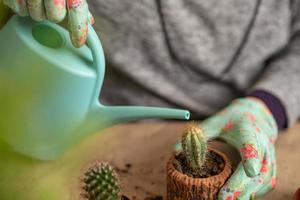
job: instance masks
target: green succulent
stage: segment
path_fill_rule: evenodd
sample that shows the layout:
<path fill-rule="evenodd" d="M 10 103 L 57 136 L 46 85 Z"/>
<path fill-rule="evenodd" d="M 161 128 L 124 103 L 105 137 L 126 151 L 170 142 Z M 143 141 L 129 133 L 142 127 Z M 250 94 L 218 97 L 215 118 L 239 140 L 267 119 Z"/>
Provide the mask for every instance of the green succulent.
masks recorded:
<path fill-rule="evenodd" d="M 205 163 L 206 157 L 208 151 L 207 146 L 207 140 L 205 136 L 203 131 L 197 123 L 193 122 L 188 124 L 185 128 L 183 132 L 182 139 L 182 144 L 183 154 L 185 155 L 188 167 L 193 171 L 197 171 L 202 168 L 203 164 Z"/>
<path fill-rule="evenodd" d="M 95 162 L 85 173 L 83 178 L 84 186 L 83 185 L 84 193 L 83 195 L 86 199 L 91 200 L 116 200 L 120 199 L 120 187 L 118 177 L 114 169 L 108 163 L 102 162 Z"/>

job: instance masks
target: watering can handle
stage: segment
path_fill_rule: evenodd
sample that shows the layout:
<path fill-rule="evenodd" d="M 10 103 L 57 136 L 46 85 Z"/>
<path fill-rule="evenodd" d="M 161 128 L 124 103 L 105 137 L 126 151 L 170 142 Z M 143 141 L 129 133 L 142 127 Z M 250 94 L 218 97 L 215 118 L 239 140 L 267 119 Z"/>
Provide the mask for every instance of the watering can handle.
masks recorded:
<path fill-rule="evenodd" d="M 103 49 L 100 41 L 93 27 L 89 23 L 87 41 L 87 45 L 90 49 L 92 54 L 93 62 L 93 67 L 96 71 L 96 75 L 97 79 L 90 105 L 93 107 L 101 105 L 98 99 L 99 95 L 103 83 L 105 72 L 105 59 Z M 37 24 L 41 24 L 41 25 L 45 24 L 53 29 L 57 31 L 50 31 L 47 29 L 40 29 L 35 27 L 32 31 L 32 35 L 36 41 L 45 46 L 50 47 L 57 47 L 62 41 L 58 39 L 61 38 L 68 37 L 63 27 L 49 21 L 45 21 L 37 23 L 33 21 L 29 18 L 26 18 L 31 22 L 33 26 Z M 46 32 L 49 34 L 58 33 L 51 36 L 55 40 L 49 42 L 49 37 L 45 37 L 43 34 Z M 21 19 L 21 18 L 15 15 L 15 18 Z M 68 38 L 67 41 L 71 42 Z M 62 37 L 56 35 L 58 34 Z"/>
<path fill-rule="evenodd" d="M 105 58 L 103 48 L 102 46 L 99 38 L 93 27 L 89 24 L 87 40 L 87 45 L 90 49 L 92 54 L 93 60 L 93 66 L 96 70 L 97 75 L 96 86 L 95 85 L 94 93 L 92 97 L 91 108 L 95 108 L 99 107 L 100 103 L 98 99 L 99 97 L 103 82 L 105 73 Z"/>

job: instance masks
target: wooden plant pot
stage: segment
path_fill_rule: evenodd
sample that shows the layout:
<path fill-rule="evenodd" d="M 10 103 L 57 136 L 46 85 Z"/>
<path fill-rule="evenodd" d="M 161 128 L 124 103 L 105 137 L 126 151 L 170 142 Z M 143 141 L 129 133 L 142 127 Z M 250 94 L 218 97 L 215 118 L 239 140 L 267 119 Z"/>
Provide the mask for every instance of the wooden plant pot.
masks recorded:
<path fill-rule="evenodd" d="M 300 200 L 300 188 L 298 188 L 298 189 L 295 193 L 293 199 L 294 200 Z"/>
<path fill-rule="evenodd" d="M 174 167 L 174 163 L 175 155 L 172 155 L 167 164 L 167 200 L 213 200 L 217 199 L 218 193 L 226 181 L 232 173 L 232 168 L 230 160 L 228 159 L 226 155 L 215 149 L 209 148 L 210 151 L 212 151 L 221 157 L 224 161 L 224 167 L 222 171 L 218 174 L 207 178 L 196 178 L 190 177 L 180 172 Z"/>

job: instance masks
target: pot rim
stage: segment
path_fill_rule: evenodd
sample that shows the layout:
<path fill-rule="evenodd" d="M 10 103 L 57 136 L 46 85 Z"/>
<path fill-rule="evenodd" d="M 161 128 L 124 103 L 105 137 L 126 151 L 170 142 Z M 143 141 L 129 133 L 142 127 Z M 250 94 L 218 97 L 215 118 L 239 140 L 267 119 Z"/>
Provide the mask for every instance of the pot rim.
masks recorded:
<path fill-rule="evenodd" d="M 227 179 L 230 175 L 232 171 L 231 161 L 229 159 L 225 154 L 216 149 L 212 147 L 208 147 L 209 150 L 212 151 L 220 156 L 224 161 L 224 167 L 222 171 L 219 174 L 215 175 L 205 178 L 194 178 L 189 176 L 185 174 L 180 172 L 176 169 L 175 168 L 173 164 L 173 160 L 175 159 L 175 155 L 173 153 L 167 164 L 167 175 L 168 173 L 170 177 L 174 177 L 176 180 L 177 181 L 185 183 L 188 181 L 188 183 L 193 185 L 204 184 L 214 182 L 216 182 L 221 179 Z"/>

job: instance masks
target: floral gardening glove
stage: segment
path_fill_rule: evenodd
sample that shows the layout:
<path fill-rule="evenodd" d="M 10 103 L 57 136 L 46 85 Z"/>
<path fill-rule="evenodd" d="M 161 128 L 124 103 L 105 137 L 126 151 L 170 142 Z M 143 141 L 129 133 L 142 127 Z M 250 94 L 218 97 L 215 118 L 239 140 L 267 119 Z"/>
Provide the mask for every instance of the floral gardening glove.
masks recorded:
<path fill-rule="evenodd" d="M 68 17 L 69 29 L 70 33 L 72 42 L 75 47 L 79 47 L 86 43 L 85 42 L 87 37 L 88 29 L 88 22 L 93 25 L 94 20 L 91 14 L 90 14 L 86 0 L 3 0 L 4 4 L 11 8 L 14 12 L 21 16 L 26 16 L 30 15 L 31 18 L 36 21 L 41 21 L 47 19 L 53 22 L 57 23 Z"/>
<path fill-rule="evenodd" d="M 203 121 L 200 125 L 209 138 L 215 138 L 217 137 L 222 139 L 237 149 L 240 153 L 242 161 L 238 166 L 236 170 L 231 177 L 219 192 L 218 200 L 232 200 L 236 199 L 243 200 L 248 200 L 254 196 L 262 196 L 276 186 L 276 163 L 274 143 L 277 137 L 278 132 L 275 120 L 269 110 L 261 100 L 251 97 L 253 98 L 244 98 L 235 100 L 232 104 L 215 115 Z"/>

